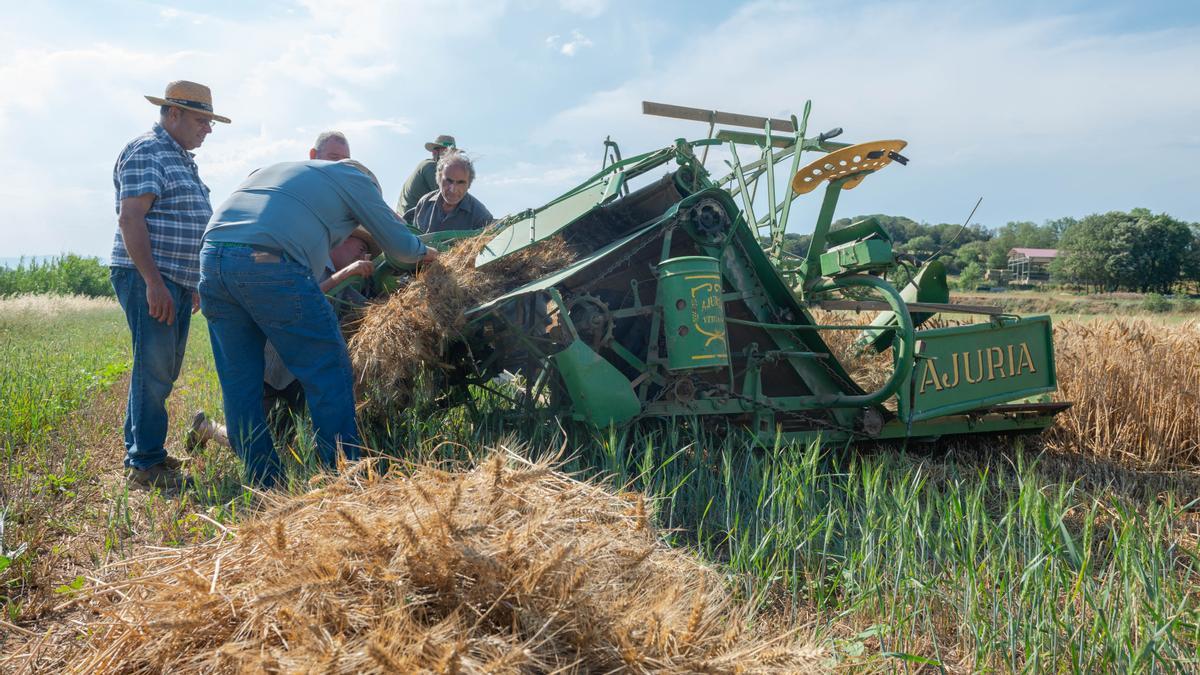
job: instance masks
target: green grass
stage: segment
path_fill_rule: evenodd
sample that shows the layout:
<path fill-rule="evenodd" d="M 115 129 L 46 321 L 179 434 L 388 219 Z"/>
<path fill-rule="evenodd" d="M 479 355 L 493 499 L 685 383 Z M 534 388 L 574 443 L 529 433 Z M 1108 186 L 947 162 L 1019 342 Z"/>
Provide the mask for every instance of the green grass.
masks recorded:
<path fill-rule="evenodd" d="M 686 419 L 624 431 L 590 431 L 548 420 L 513 418 L 494 410 L 495 398 L 476 394 L 477 412 L 415 406 L 366 431 L 370 445 L 391 456 L 412 461 L 474 461 L 496 444 L 519 445 L 529 456 L 562 453 L 565 469 L 653 496 L 656 519 L 670 542 L 725 566 L 734 587 L 828 645 L 844 665 L 879 671 L 944 667 L 962 670 L 1100 672 L 1195 671 L 1200 665 L 1200 573 L 1195 495 L 1135 493 L 1083 460 L 1065 464 L 1018 442 L 974 442 L 919 452 L 896 447 L 845 449 L 778 444 L 765 448 L 735 431 L 714 432 Z M 28 543 L 30 560 L 53 560 L 55 546 L 80 540 L 68 532 L 98 532 L 92 563 L 128 555 L 137 544 L 181 545 L 211 536 L 217 529 L 197 513 L 220 522 L 236 522 L 252 505 L 252 497 L 238 486 L 238 465 L 226 450 L 208 448 L 197 457 L 198 488 L 179 497 L 130 492 L 120 482 L 94 487 L 105 468 L 89 458 L 87 445 L 68 453 L 41 428 L 26 422 L 25 458 L 59 452 L 54 471 L 36 470 L 26 493 L 43 508 L 28 510 L 9 547 Z M 5 350 L 25 349 L 3 363 L 3 379 L 63 381 L 65 407 L 94 399 L 105 384 L 88 369 L 33 355 L 44 334 L 78 336 L 56 349 L 87 352 L 98 345 L 128 341 L 118 310 L 114 315 L 68 315 L 14 332 Z M 204 322 L 197 316 L 174 402 L 173 434 L 185 423 L 178 411 L 220 408 Z M 38 587 L 51 590 L 75 580 L 78 570 L 27 563 L 8 590 L 10 615 Z M 314 469 L 311 436 L 304 432 L 286 455 L 291 491 L 303 491 Z M 120 434 L 119 422 L 107 417 L 112 427 L 96 433 Z"/>
<path fill-rule="evenodd" d="M 436 420 L 414 413 L 406 422 L 408 437 L 392 437 L 391 442 L 439 459 L 519 433 L 534 449 L 568 447 L 575 452 L 565 466 L 586 475 L 603 475 L 613 487 L 641 490 L 657 499 L 659 524 L 671 533 L 671 541 L 726 565 L 746 593 L 812 626 L 852 663 L 864 658 L 887 669 L 919 664 L 1015 671 L 1133 672 L 1190 670 L 1200 666 L 1200 557 L 1193 528 L 1184 517 L 1197 506 L 1169 493 L 1147 504 L 1102 482 L 1086 489 L 1062 472 L 1043 470 L 1036 454 L 1017 444 L 969 443 L 939 454 L 910 454 L 899 448 L 821 450 L 816 447 L 780 444 L 766 449 L 739 435 L 713 436 L 682 419 L 661 428 L 564 439 L 557 425 L 482 423 L 455 412 Z M 420 441 L 437 428 L 449 442 L 432 449 Z"/>
<path fill-rule="evenodd" d="M 129 338 L 120 332 L 125 328 L 124 317 L 115 303 L 86 303 L 84 309 L 57 311 L 52 307 L 39 308 L 36 303 L 25 303 L 21 308 L 0 309 L 0 399 L 0 459 L 8 463 L 22 447 L 43 441 L 63 419 L 96 392 L 110 385 L 128 370 L 130 363 Z M 46 298 L 42 301 L 48 305 L 62 301 Z"/>
<path fill-rule="evenodd" d="M 0 604 L 11 621 L 23 616 L 31 604 L 46 603 L 44 594 L 141 543 L 179 543 L 186 540 L 186 521 L 194 511 L 211 509 L 219 518 L 232 512 L 243 492 L 238 485 L 236 463 L 229 453 L 213 448 L 200 454 L 199 463 L 210 478 L 202 492 L 175 499 L 153 492 L 130 493 L 121 476 L 125 387 L 119 386 L 130 366 L 130 339 L 122 311 L 114 301 L 50 296 L 26 296 L 0 299 L 0 460 Z M 193 320 L 183 371 L 173 394 L 172 434 L 167 447 L 176 452 L 189 409 L 219 409 L 219 395 L 204 319 L 197 314 Z"/>

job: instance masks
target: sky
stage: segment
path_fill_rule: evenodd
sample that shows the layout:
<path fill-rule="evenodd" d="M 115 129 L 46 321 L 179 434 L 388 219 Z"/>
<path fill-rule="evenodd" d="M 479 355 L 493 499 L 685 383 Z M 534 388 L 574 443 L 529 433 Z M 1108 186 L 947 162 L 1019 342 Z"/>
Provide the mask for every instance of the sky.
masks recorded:
<path fill-rule="evenodd" d="M 377 173 L 390 204 L 436 134 L 450 133 L 475 160 L 478 177 L 471 190 L 497 216 L 540 205 L 592 175 L 602 164 L 602 140 L 611 135 L 627 156 L 707 134 L 705 124 L 641 115 L 641 100 L 784 118 L 812 102 L 809 130 L 843 127 L 842 141 L 907 139 L 908 166 L 893 165 L 842 196 L 838 216 L 885 212 L 931 223 L 963 222 L 979 197 L 984 199 L 972 221 L 989 227 L 1141 207 L 1200 222 L 1200 83 L 1200 3 L 1193 0 L 1093 1 L 902 1 L 838 3 L 807 1 L 438 0 L 434 2 L 367 0 L 210 0 L 201 4 L 108 0 L 20 3 L 0 0 L 0 205 L 0 258 L 71 252 L 108 258 L 116 225 L 111 168 L 123 145 L 152 126 L 159 112 L 143 96 L 161 96 L 168 80 L 187 79 L 211 86 L 216 110 L 234 121 L 217 127 L 196 154 L 216 207 L 251 170 L 276 162 L 304 159 L 318 132 L 335 128 L 348 135 L 353 155 Z M 820 191 L 796 199 L 789 230 L 810 231 Z M 722 152 L 707 160 L 714 174 L 724 174 Z"/>

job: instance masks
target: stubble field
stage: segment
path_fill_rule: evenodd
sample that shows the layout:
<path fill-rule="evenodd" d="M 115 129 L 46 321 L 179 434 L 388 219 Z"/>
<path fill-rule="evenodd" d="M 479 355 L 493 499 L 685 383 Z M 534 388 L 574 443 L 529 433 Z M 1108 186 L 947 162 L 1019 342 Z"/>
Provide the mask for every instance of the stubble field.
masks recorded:
<path fill-rule="evenodd" d="M 340 480 L 316 479 L 307 436 L 284 451 L 291 481 L 285 496 L 260 496 L 241 489 L 229 451 L 208 447 L 193 459 L 198 488 L 178 496 L 127 490 L 122 479 L 120 435 L 129 351 L 123 319 L 114 304 L 80 307 L 0 302 L 3 377 L 0 579 L 2 669 L 188 671 L 295 670 L 300 656 L 331 671 L 456 667 L 465 672 L 593 669 L 751 671 L 825 670 L 1184 671 L 1200 668 L 1200 463 L 1196 324 L 1056 321 L 1061 396 L 1077 403 L 1044 438 L 947 441 L 935 446 L 834 449 L 782 445 L 764 449 L 734 435 L 717 438 L 686 424 L 591 434 L 552 423 L 515 425 L 488 414 L 489 401 L 481 396 L 478 416 L 462 408 L 432 415 L 414 408 L 368 438 L 375 451 L 404 461 L 374 464 Z M 202 317 L 195 317 L 184 372 L 172 397 L 171 451 L 181 452 L 182 428 L 193 409 L 219 410 L 219 395 Z"/>

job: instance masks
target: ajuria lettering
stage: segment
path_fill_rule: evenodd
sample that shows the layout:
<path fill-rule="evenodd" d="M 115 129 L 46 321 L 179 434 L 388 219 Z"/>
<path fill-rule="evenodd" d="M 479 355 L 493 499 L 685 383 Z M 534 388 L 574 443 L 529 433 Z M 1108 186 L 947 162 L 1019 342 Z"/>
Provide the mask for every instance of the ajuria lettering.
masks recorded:
<path fill-rule="evenodd" d="M 1015 377 L 1025 373 L 1037 373 L 1028 344 L 1023 342 L 1019 345 L 995 346 L 972 351 L 954 352 L 950 357 L 948 364 L 942 356 L 940 370 L 936 359 L 923 359 L 924 368 L 919 387 L 919 393 L 923 395 L 930 385 L 937 391 L 958 387 L 961 383 L 974 384 L 985 381 Z"/>

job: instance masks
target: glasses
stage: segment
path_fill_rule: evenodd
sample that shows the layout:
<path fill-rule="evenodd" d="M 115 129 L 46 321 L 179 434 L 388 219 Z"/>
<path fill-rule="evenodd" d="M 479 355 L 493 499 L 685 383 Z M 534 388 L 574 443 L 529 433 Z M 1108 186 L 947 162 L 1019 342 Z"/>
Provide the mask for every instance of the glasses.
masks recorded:
<path fill-rule="evenodd" d="M 189 111 L 185 111 L 185 116 L 192 118 L 193 121 L 199 124 L 206 126 L 212 130 L 215 126 L 215 120 L 210 117 Z"/>

